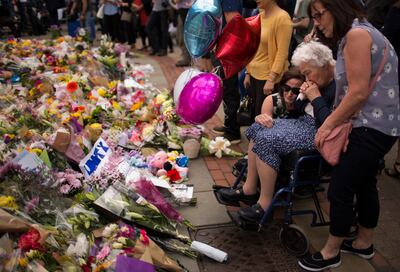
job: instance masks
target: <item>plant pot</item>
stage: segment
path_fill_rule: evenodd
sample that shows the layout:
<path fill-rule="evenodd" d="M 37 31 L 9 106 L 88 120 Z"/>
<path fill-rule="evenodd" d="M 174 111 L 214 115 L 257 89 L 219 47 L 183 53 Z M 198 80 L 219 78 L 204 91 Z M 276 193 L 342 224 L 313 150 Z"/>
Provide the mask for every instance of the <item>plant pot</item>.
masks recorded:
<path fill-rule="evenodd" d="M 200 149 L 200 143 L 198 140 L 194 139 L 188 139 L 184 142 L 183 146 L 183 150 L 185 155 L 190 159 L 194 159 L 198 157 Z"/>

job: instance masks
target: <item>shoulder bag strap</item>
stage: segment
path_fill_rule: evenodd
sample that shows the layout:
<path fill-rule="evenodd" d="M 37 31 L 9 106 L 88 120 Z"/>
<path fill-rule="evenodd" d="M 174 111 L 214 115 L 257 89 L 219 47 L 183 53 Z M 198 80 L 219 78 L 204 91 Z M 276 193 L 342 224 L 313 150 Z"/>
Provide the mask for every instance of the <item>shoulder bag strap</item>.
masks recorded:
<path fill-rule="evenodd" d="M 369 91 L 371 91 L 374 87 L 379 77 L 383 70 L 385 65 L 388 58 L 388 44 L 385 37 L 385 46 L 383 56 L 379 66 L 377 72 L 374 77 L 372 81 L 370 83 L 369 87 Z"/>

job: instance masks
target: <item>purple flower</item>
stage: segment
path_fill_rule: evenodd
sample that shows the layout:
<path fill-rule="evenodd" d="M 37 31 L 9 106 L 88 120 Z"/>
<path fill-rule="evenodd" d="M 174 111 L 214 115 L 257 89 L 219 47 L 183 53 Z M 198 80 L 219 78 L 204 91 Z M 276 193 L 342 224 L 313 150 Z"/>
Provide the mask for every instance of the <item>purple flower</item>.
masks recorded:
<path fill-rule="evenodd" d="M 39 204 L 39 197 L 35 197 L 33 198 L 29 201 L 26 204 L 24 210 L 25 213 L 27 214 Z"/>

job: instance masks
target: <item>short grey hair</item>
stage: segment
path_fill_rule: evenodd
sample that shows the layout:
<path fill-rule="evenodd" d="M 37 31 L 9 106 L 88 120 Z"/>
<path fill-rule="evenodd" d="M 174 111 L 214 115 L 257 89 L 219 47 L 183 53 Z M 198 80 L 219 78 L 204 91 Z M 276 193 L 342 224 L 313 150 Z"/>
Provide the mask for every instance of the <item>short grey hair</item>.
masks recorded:
<path fill-rule="evenodd" d="M 311 41 L 306 43 L 304 42 L 299 45 L 295 50 L 292 57 L 291 61 L 293 65 L 297 67 L 303 63 L 307 63 L 318 67 L 322 67 L 328 65 L 335 66 L 335 61 L 333 57 L 331 49 L 319 42 Z"/>

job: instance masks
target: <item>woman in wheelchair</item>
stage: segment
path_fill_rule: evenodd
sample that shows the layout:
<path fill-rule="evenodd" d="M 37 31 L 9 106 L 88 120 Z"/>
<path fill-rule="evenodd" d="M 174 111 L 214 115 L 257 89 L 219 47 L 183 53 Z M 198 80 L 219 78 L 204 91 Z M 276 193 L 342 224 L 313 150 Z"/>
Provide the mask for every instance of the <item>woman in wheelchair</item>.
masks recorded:
<path fill-rule="evenodd" d="M 219 190 L 222 199 L 226 202 L 235 205 L 240 201 L 252 206 L 239 209 L 240 217 L 248 221 L 259 221 L 270 204 L 274 193 L 275 184 L 282 157 L 298 149 L 309 150 L 315 149 L 314 138 L 318 128 L 330 114 L 335 92 L 335 84 L 333 79 L 335 62 L 330 49 L 318 42 L 308 42 L 300 45 L 295 51 L 292 58 L 292 64 L 297 67 L 306 78 L 306 82 L 301 85 L 300 94 L 295 102 L 295 108 L 303 114 L 298 119 L 272 119 L 271 115 L 258 115 L 255 119 L 255 123 L 245 132 L 250 141 L 248 149 L 248 171 L 246 181 L 243 187 L 236 189 L 228 188 Z M 261 184 L 261 193 L 257 193 L 258 177 Z"/>

